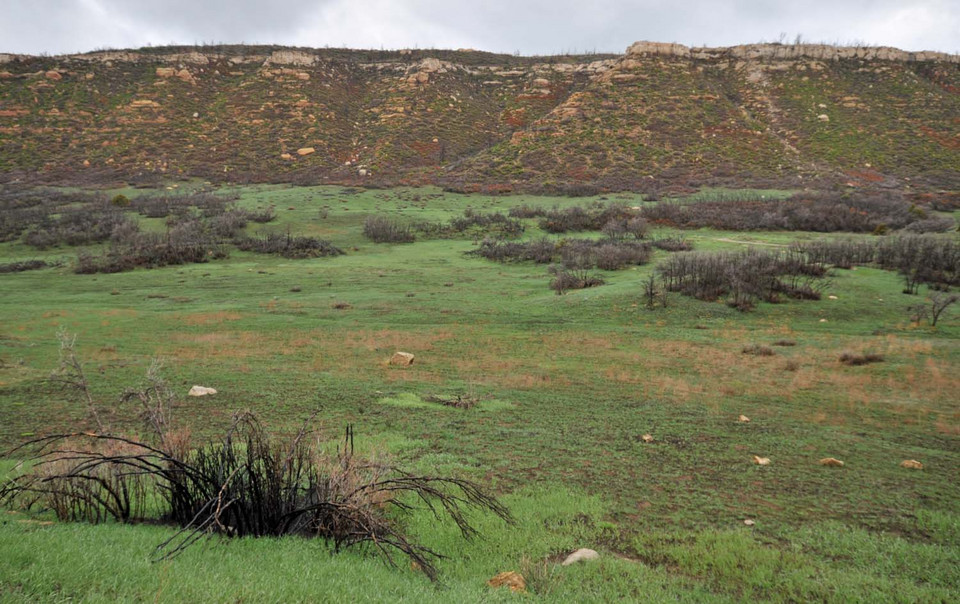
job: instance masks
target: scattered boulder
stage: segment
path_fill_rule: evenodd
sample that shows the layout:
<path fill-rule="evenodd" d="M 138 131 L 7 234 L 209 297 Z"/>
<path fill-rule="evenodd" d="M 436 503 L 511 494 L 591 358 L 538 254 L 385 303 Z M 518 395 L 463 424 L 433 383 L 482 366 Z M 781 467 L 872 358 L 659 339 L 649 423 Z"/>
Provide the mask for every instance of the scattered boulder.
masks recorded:
<path fill-rule="evenodd" d="M 498 574 L 488 581 L 488 585 L 495 588 L 504 587 L 509 587 L 512 592 L 526 592 L 526 581 L 522 575 L 514 571 L 507 571 Z"/>
<path fill-rule="evenodd" d="M 45 77 L 50 80 L 57 81 L 61 80 L 62 76 L 59 72 L 55 71 L 48 71 L 45 73 Z"/>
<path fill-rule="evenodd" d="M 743 423 L 748 423 L 751 421 L 750 418 L 742 414 L 738 416 L 738 422 Z"/>
<path fill-rule="evenodd" d="M 413 354 L 406 352 L 399 351 L 394 353 L 394 354 L 389 361 L 390 365 L 403 366 L 408 366 L 413 364 L 415 357 Z"/>
<path fill-rule="evenodd" d="M 194 385 L 188 393 L 188 396 L 201 396 L 212 395 L 217 394 L 217 390 L 213 388 L 205 387 L 197 385 Z"/>
<path fill-rule="evenodd" d="M 301 148 L 297 150 L 297 154 L 301 156 L 304 156 L 309 155 L 315 153 L 315 148 L 311 147 L 304 147 L 306 148 Z"/>
<path fill-rule="evenodd" d="M 825 114 L 821 114 L 817 116 L 817 119 L 822 122 L 829 122 L 830 120 L 829 115 Z"/>
<path fill-rule="evenodd" d="M 594 550 L 586 548 L 581 548 L 572 553 L 562 562 L 562 566 L 568 566 L 579 562 L 598 559 L 601 556 Z"/>
<path fill-rule="evenodd" d="M 742 522 L 747 526 L 754 526 L 756 522 L 750 519 L 746 519 Z"/>
<path fill-rule="evenodd" d="M 770 464 L 771 461 L 770 458 L 754 455 L 753 458 L 754 463 L 757 465 L 765 466 Z"/>
<path fill-rule="evenodd" d="M 644 443 L 651 443 L 654 441 L 654 437 L 650 434 L 643 434 L 641 438 Z"/>
<path fill-rule="evenodd" d="M 916 469 L 918 470 L 923 469 L 923 464 L 916 460 L 908 459 L 900 463 L 900 467 L 911 469 Z"/>
<path fill-rule="evenodd" d="M 171 67 L 157 67 L 155 73 L 155 75 L 162 78 L 173 77 L 176 75 L 176 69 Z"/>
<path fill-rule="evenodd" d="M 281 159 L 288 160 L 292 159 L 292 155 L 289 153 L 283 153 L 280 155 Z"/>
<path fill-rule="evenodd" d="M 831 467 L 842 467 L 846 464 L 842 461 L 835 458 L 829 457 L 819 460 L 820 465 Z"/>

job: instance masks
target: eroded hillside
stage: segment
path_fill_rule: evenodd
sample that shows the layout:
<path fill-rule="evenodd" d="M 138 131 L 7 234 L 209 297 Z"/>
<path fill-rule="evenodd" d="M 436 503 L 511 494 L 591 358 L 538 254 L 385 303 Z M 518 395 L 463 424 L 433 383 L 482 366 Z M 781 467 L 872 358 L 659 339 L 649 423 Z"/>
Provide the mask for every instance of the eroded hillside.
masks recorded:
<path fill-rule="evenodd" d="M 661 183 L 798 185 L 827 180 L 928 190 L 960 188 L 960 57 L 882 48 L 764 45 L 711 49 L 637 42 L 623 55 L 521 57 L 472 51 L 364 51 L 262 47 L 159 48 L 54 57 L 0 56 L 0 178 L 66 183 L 143 182 L 188 176 L 239 182 L 439 183 L 464 190 L 559 189 L 585 185 L 616 189 L 653 189 Z"/>

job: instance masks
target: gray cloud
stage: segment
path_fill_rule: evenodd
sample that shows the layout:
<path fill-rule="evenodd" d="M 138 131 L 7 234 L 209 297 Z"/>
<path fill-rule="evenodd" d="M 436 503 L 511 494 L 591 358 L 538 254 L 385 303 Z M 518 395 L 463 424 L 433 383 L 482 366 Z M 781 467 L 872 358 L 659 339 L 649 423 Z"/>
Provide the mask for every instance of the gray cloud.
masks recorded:
<path fill-rule="evenodd" d="M 550 54 L 572 51 L 620 52 L 636 39 L 716 46 L 785 39 L 791 41 L 799 34 L 807 41 L 897 46 L 904 49 L 960 52 L 960 0 L 809 0 L 803 3 L 774 0 L 688 0 L 684 3 L 666 0 L 469 0 L 287 0 L 279 4 L 261 0 L 5 0 L 0 28 L 0 52 L 45 53 L 56 54 L 106 48 L 128 48 L 148 45 L 214 43 L 262 43 L 363 48 L 467 48 L 527 54 Z"/>

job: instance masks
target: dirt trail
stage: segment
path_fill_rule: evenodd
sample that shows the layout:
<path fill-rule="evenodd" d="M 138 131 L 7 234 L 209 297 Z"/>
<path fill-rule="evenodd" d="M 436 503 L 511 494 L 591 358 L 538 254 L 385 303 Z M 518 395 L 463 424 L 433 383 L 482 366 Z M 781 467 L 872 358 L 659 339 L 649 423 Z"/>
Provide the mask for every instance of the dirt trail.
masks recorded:
<path fill-rule="evenodd" d="M 715 238 L 714 241 L 730 243 L 746 245 L 753 245 L 773 247 L 789 247 L 785 244 L 779 244 L 763 242 L 741 241 L 728 238 Z"/>

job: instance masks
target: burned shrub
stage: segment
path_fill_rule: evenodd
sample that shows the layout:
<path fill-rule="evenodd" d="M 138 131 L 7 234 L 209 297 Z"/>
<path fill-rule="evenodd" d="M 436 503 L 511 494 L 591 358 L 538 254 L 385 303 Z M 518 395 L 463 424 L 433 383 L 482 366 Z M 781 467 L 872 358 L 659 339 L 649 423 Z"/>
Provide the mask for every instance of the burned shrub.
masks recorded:
<path fill-rule="evenodd" d="M 144 521 L 153 510 L 159 511 L 159 519 L 181 529 L 155 549 L 159 559 L 171 558 L 208 534 L 228 537 L 274 537 L 288 535 L 317 538 L 330 542 L 336 550 L 368 543 L 393 564 L 392 552 L 403 554 L 433 581 L 438 576 L 434 562 L 443 555 L 408 538 L 400 520 L 423 504 L 429 511 L 451 517 L 465 540 L 478 534 L 466 515 L 471 510 L 487 511 L 509 521 L 509 510 L 474 482 L 454 477 L 412 475 L 380 459 L 355 456 L 351 426 L 334 455 L 323 451 L 305 425 L 294 437 L 278 442 L 250 413 L 237 413 L 223 438 L 192 448 L 189 437 L 171 428 L 163 406 L 164 394 L 147 387 L 128 396 L 141 401 L 149 419 L 163 419 L 153 424 L 158 433 L 151 439 L 90 432 L 60 434 L 33 440 L 14 450 L 22 456 L 31 450 L 33 467 L 0 487 L 0 501 L 29 508 L 36 506 L 53 510 L 61 521 L 114 522 Z"/>
<path fill-rule="evenodd" d="M 747 346 L 743 347 L 742 352 L 744 354 L 756 356 L 774 356 L 775 352 L 768 346 L 756 344 L 752 344 Z"/>
<path fill-rule="evenodd" d="M 41 269 L 51 266 L 56 266 L 56 264 L 50 264 L 42 260 L 29 260 L 27 261 L 20 261 L 0 264 L 0 274 L 22 272 Z"/>
<path fill-rule="evenodd" d="M 662 250 L 672 252 L 688 251 L 693 250 L 693 245 L 682 236 L 668 237 L 664 237 L 651 240 L 651 244 L 656 248 Z"/>
<path fill-rule="evenodd" d="M 104 273 L 116 273 L 141 268 L 156 268 L 165 266 L 207 262 L 212 259 L 221 259 L 227 255 L 221 245 L 205 236 L 195 228 L 189 226 L 170 230 L 167 234 L 147 233 L 138 233 L 133 237 L 112 243 L 108 249 L 98 255 L 83 251 L 79 252 L 74 272 L 81 274 Z"/>
<path fill-rule="evenodd" d="M 843 364 L 850 366 L 860 366 L 873 363 L 884 362 L 884 356 L 876 353 L 856 353 L 845 351 L 838 357 L 838 361 Z"/>
<path fill-rule="evenodd" d="M 601 276 L 589 274 L 586 269 L 573 269 L 562 266 L 555 266 L 550 267 L 550 273 L 554 276 L 549 286 L 559 295 L 563 295 L 567 290 L 581 289 L 603 285 L 605 282 Z"/>
<path fill-rule="evenodd" d="M 586 206 L 574 206 L 562 209 L 556 208 L 545 211 L 539 223 L 540 228 L 550 233 L 559 233 L 585 231 L 598 231 L 612 223 L 616 226 L 610 227 L 626 232 L 626 225 L 629 220 L 637 217 L 637 211 L 621 203 L 607 203 L 597 202 Z"/>
<path fill-rule="evenodd" d="M 294 236 L 288 234 L 269 234 L 261 237 L 236 239 L 235 243 L 240 250 L 269 254 L 274 254 L 293 259 L 311 258 L 344 255 L 343 251 L 329 242 L 315 237 Z"/>
<path fill-rule="evenodd" d="M 873 262 L 876 256 L 877 246 L 875 241 L 867 240 L 839 239 L 837 240 L 817 240 L 809 242 L 797 243 L 792 244 L 793 249 L 806 255 L 810 262 L 825 265 L 832 265 L 837 268 L 849 269 L 856 265 L 864 265 Z"/>
<path fill-rule="evenodd" d="M 89 206 L 63 210 L 56 218 L 44 217 L 33 229 L 26 233 L 23 240 L 25 244 L 42 250 L 63 245 L 76 246 L 100 243 L 109 239 L 115 228 L 122 227 L 137 229 L 136 224 L 121 211 L 108 205 L 96 207 Z"/>
<path fill-rule="evenodd" d="M 687 203 L 661 202 L 643 209 L 642 216 L 652 222 L 683 228 L 695 228 L 710 227 L 725 230 L 797 230 L 819 232 L 834 232 L 839 231 L 872 233 L 880 229 L 900 229 L 920 219 L 916 214 L 910 212 L 910 204 L 900 195 L 888 192 L 798 194 L 786 200 L 759 200 L 753 199 L 691 202 Z"/>
<path fill-rule="evenodd" d="M 369 239 L 376 243 L 411 243 L 415 241 L 415 236 L 411 227 L 382 216 L 371 216 L 365 220 L 363 228 L 363 235 Z"/>
<path fill-rule="evenodd" d="M 539 264 L 546 264 L 554 261 L 558 255 L 557 244 L 545 238 L 537 240 L 524 242 L 510 242 L 492 239 L 484 239 L 477 248 L 466 253 L 479 256 L 486 259 L 500 262 L 517 261 L 532 261 Z"/>
<path fill-rule="evenodd" d="M 597 268 L 604 270 L 619 270 L 628 266 L 645 264 L 650 261 L 651 253 L 650 247 L 646 245 L 633 243 L 623 243 L 619 244 L 602 244 L 592 250 L 593 262 Z"/>
<path fill-rule="evenodd" d="M 54 222 L 54 216 L 64 212 L 84 210 L 98 211 L 113 209 L 103 194 L 72 191 L 37 189 L 26 186 L 6 185 L 0 189 L 0 242 L 13 240 L 19 237 L 25 232 L 41 224 Z"/>
<path fill-rule="evenodd" d="M 641 265 L 649 262 L 652 255 L 651 247 L 647 242 L 635 241 L 626 241 L 616 242 L 608 240 L 573 239 L 562 239 L 555 242 L 545 239 L 523 242 L 510 242 L 488 239 L 481 242 L 479 247 L 466 253 L 501 262 L 516 261 L 531 261 L 542 264 L 558 262 L 568 268 L 587 269 L 596 267 L 605 270 L 618 270 L 630 265 Z"/>
<path fill-rule="evenodd" d="M 229 203 L 238 199 L 239 194 L 218 194 L 208 191 L 201 190 L 192 192 L 180 193 L 171 193 L 138 197 L 133 202 L 132 207 L 143 216 L 154 218 L 162 218 L 174 214 L 185 214 L 194 209 L 207 217 L 223 213 L 227 211 Z"/>
<path fill-rule="evenodd" d="M 941 233 L 949 231 L 953 229 L 957 226 L 956 222 L 951 218 L 947 217 L 933 217 L 919 220 L 910 224 L 903 228 L 904 232 L 919 234 L 928 233 Z"/>
<path fill-rule="evenodd" d="M 811 263 L 801 254 L 791 251 L 774 252 L 749 249 L 737 252 L 700 253 L 690 252 L 673 255 L 659 265 L 657 270 L 669 291 L 674 291 L 705 301 L 714 301 L 725 297 L 728 304 L 742 311 L 751 310 L 758 301 L 779 302 L 782 296 L 797 299 L 819 299 L 824 282 L 825 270 L 822 266 Z"/>
<path fill-rule="evenodd" d="M 271 206 L 266 208 L 259 208 L 255 210 L 246 210 L 245 212 L 248 219 L 253 222 L 262 224 L 272 222 L 276 217 L 275 209 Z"/>
<path fill-rule="evenodd" d="M 543 217 L 547 212 L 546 208 L 539 206 L 532 206 L 524 204 L 512 207 L 508 210 L 508 215 L 513 218 L 522 219 L 529 219 Z"/>
<path fill-rule="evenodd" d="M 523 234 L 524 226 L 520 221 L 498 212 L 488 213 L 476 213 L 469 209 L 464 211 L 462 216 L 451 219 L 449 223 L 450 230 L 459 233 L 470 233 L 495 235 L 515 237 Z"/>
<path fill-rule="evenodd" d="M 438 238 L 447 238 L 465 236 L 476 238 L 482 236 L 500 238 L 510 238 L 520 236 L 525 230 L 523 223 L 516 219 L 498 212 L 488 213 L 478 213 L 467 208 L 461 216 L 455 217 L 448 222 L 421 222 L 414 224 L 411 228 L 419 234 L 427 237 Z"/>
<path fill-rule="evenodd" d="M 953 238 L 940 237 L 929 235 L 903 235 L 884 239 L 878 244 L 876 262 L 881 268 L 897 271 L 904 280 L 904 293 L 916 294 L 921 284 L 926 283 L 942 288 L 951 286 L 960 285 L 960 242 Z"/>

